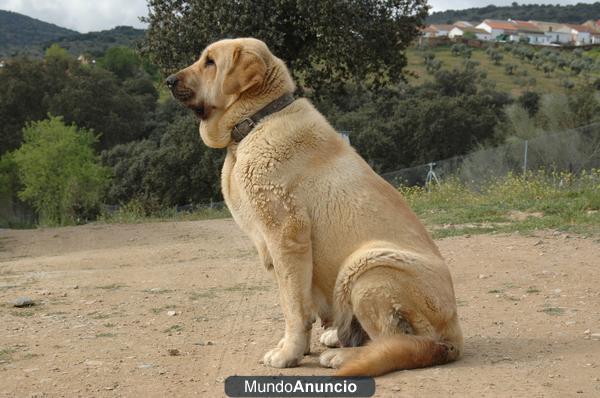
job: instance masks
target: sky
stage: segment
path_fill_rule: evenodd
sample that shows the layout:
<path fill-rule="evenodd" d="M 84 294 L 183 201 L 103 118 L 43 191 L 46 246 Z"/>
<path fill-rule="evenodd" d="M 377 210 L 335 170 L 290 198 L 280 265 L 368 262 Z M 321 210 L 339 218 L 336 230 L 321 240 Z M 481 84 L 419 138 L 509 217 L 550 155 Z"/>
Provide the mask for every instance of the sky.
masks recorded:
<path fill-rule="evenodd" d="M 0 0 L 0 9 L 14 11 L 35 18 L 84 33 L 91 31 L 105 30 L 120 25 L 127 25 L 141 28 L 145 26 L 138 20 L 140 16 L 146 15 L 147 11 L 146 0 Z M 442 11 L 448 9 L 460 9 L 485 6 L 491 4 L 499 6 L 512 4 L 513 0 L 428 0 L 434 11 Z M 593 2 L 594 0 L 533 0 L 529 1 L 518 1 L 519 3 L 570 4 L 575 4 L 579 2 Z"/>

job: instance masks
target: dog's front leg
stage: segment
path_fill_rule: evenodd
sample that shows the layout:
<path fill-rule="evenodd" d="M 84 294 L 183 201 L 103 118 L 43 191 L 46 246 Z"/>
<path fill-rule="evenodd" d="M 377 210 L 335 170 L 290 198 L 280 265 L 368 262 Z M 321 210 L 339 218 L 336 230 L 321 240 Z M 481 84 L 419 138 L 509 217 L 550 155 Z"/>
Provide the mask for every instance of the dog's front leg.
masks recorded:
<path fill-rule="evenodd" d="M 296 366 L 310 347 L 310 334 L 314 318 L 311 300 L 312 266 L 312 251 L 310 239 L 310 228 L 307 221 L 297 217 L 289 217 L 279 231 L 272 236 L 270 251 L 272 255 L 275 274 L 279 288 L 281 305 L 285 320 L 285 335 L 279 345 L 265 354 L 263 361 L 265 365 L 280 368 Z"/>

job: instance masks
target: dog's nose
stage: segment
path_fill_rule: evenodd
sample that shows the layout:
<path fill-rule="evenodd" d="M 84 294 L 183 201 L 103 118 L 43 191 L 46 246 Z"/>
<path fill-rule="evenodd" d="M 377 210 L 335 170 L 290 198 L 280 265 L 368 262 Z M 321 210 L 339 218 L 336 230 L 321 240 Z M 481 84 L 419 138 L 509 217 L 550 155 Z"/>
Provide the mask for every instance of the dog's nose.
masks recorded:
<path fill-rule="evenodd" d="M 177 84 L 179 80 L 175 74 L 173 74 L 166 78 L 165 83 L 170 89 L 173 89 Z"/>

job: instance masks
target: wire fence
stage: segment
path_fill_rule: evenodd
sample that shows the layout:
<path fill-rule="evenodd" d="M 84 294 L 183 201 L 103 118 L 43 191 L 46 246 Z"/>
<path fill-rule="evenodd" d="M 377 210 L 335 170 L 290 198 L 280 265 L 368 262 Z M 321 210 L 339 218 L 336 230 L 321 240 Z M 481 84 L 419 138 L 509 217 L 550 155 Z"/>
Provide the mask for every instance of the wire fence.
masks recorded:
<path fill-rule="evenodd" d="M 554 133 L 546 133 L 527 140 L 519 139 L 510 139 L 506 144 L 493 148 L 483 149 L 467 154 L 382 174 L 382 177 L 395 186 L 406 186 L 425 185 L 429 182 L 438 181 L 448 177 L 452 177 L 474 186 L 484 183 L 492 178 L 504 176 L 510 173 L 523 173 L 540 170 L 551 171 L 565 171 L 577 174 L 582 171 L 600 167 L 600 122 L 574 129 L 570 129 Z"/>

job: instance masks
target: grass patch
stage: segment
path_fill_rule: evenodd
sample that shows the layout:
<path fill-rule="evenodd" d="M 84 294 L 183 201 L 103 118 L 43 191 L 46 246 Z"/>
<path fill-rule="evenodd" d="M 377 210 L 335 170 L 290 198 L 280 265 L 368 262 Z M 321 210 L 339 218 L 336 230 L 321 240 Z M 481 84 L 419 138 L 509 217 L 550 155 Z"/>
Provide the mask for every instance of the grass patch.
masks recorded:
<path fill-rule="evenodd" d="M 554 229 L 589 235 L 600 235 L 600 170 L 593 170 L 578 176 L 566 173 L 547 173 L 543 172 L 529 173 L 525 176 L 510 174 L 506 177 L 493 179 L 477 187 L 470 186 L 454 178 L 445 179 L 438 185 L 432 185 L 430 191 L 423 187 L 403 187 L 399 188 L 413 209 L 431 230 L 435 238 L 469 234 L 522 232 L 526 233 L 540 229 Z"/>
<path fill-rule="evenodd" d="M 115 327 L 117 325 L 113 323 L 106 323 L 102 326 L 109 328 Z"/>
<path fill-rule="evenodd" d="M 109 338 L 117 336 L 113 333 L 98 333 L 100 334 L 96 334 L 96 338 Z"/>
<path fill-rule="evenodd" d="M 152 308 L 150 311 L 155 314 L 157 315 L 168 310 L 173 310 L 177 308 L 175 305 L 166 305 L 166 306 L 158 308 Z"/>
<path fill-rule="evenodd" d="M 559 316 L 564 314 L 564 309 L 560 307 L 547 307 L 539 311 L 542 312 L 543 312 L 549 315 L 555 316 Z"/>
<path fill-rule="evenodd" d="M 10 313 L 14 316 L 19 317 L 32 317 L 35 313 L 34 311 L 28 310 L 23 310 L 21 311 L 13 311 Z"/>
<path fill-rule="evenodd" d="M 116 283 L 115 283 L 107 285 L 99 286 L 95 287 L 98 289 L 107 290 L 117 290 L 128 286 Z"/>
<path fill-rule="evenodd" d="M 210 289 L 205 291 L 199 292 L 193 292 L 189 293 L 189 299 L 193 301 L 197 301 L 201 299 L 209 299 L 217 297 L 215 289 Z"/>
<path fill-rule="evenodd" d="M 12 348 L 0 348 L 0 361 L 10 362 L 13 358 L 12 359 L 12 354 L 15 353 L 16 350 Z"/>
<path fill-rule="evenodd" d="M 143 290 L 144 293 L 155 294 L 164 294 L 171 293 L 174 291 L 170 289 L 154 288 L 150 288 L 152 289 L 147 289 Z"/>
<path fill-rule="evenodd" d="M 180 324 L 175 324 L 162 331 L 165 333 L 169 333 L 178 332 L 183 330 L 183 326 L 179 325 Z"/>
<path fill-rule="evenodd" d="M 526 289 L 526 293 L 530 293 L 531 294 L 536 293 L 540 293 L 541 291 L 541 290 L 533 286 L 531 286 Z"/>
<path fill-rule="evenodd" d="M 171 221 L 192 221 L 228 218 L 232 217 L 227 207 L 220 204 L 214 207 L 206 207 L 190 211 L 179 211 L 175 208 L 159 209 L 150 209 L 140 201 L 135 199 L 130 202 L 122 206 L 116 211 L 109 213 L 104 211 L 99 217 L 97 221 L 107 223 L 137 223 L 148 222 Z"/>
<path fill-rule="evenodd" d="M 491 289 L 493 290 L 489 290 L 488 293 L 493 294 L 498 294 L 503 293 L 503 291 L 499 289 Z"/>
<path fill-rule="evenodd" d="M 240 283 L 235 285 L 228 287 L 223 288 L 222 290 L 227 292 L 256 291 L 268 291 L 270 286 L 266 285 L 248 285 L 244 283 Z"/>

